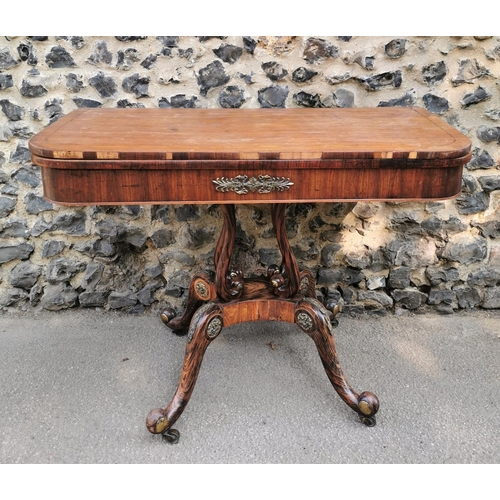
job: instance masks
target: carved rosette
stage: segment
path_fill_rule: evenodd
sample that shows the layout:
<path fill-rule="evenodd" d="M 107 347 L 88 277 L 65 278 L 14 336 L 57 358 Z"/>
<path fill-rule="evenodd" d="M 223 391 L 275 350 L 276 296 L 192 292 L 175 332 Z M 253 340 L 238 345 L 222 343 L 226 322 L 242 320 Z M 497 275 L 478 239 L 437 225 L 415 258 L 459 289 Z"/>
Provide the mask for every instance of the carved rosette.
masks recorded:
<path fill-rule="evenodd" d="M 275 191 L 282 191 L 287 190 L 294 184 L 289 178 L 281 177 L 274 177 L 267 175 L 261 175 L 249 177 L 246 175 L 239 175 L 233 178 L 228 178 L 224 177 L 218 178 L 212 181 L 215 185 L 215 189 L 220 192 L 233 192 L 240 195 L 257 192 L 261 194 L 266 194 Z"/>

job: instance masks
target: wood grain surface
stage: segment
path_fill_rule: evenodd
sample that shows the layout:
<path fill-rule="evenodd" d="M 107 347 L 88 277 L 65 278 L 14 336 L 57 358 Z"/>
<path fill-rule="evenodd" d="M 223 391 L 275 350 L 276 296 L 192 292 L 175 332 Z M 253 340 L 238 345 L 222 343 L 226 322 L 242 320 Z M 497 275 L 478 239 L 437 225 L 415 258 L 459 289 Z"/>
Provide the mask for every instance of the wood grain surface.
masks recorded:
<path fill-rule="evenodd" d="M 135 109 L 81 109 L 70 113 L 31 138 L 29 144 L 33 163 L 42 167 L 44 194 L 51 202 L 66 204 L 224 203 L 285 203 L 305 201 L 412 200 L 446 199 L 460 194 L 463 165 L 471 159 L 471 143 L 468 138 L 436 116 L 420 108 L 291 109 Z M 243 182 L 248 189 L 243 194 L 233 187 L 236 181 Z M 269 178 L 273 185 L 271 189 L 259 189 Z M 221 189 L 220 182 L 230 185 L 229 189 Z"/>

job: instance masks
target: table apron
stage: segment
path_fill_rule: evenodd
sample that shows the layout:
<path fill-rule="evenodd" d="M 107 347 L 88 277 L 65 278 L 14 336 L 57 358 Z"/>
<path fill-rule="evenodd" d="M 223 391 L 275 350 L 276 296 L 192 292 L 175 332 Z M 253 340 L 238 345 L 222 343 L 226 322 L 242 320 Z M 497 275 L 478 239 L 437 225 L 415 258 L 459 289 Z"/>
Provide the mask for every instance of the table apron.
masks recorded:
<path fill-rule="evenodd" d="M 397 169 L 393 168 L 361 169 L 277 169 L 246 172 L 240 169 L 187 170 L 89 169 L 84 170 L 49 168 L 41 168 L 45 197 L 56 203 L 71 205 L 100 204 L 225 203 L 262 203 L 379 200 L 424 200 L 453 198 L 461 192 L 462 165 L 445 168 L 439 167 Z"/>

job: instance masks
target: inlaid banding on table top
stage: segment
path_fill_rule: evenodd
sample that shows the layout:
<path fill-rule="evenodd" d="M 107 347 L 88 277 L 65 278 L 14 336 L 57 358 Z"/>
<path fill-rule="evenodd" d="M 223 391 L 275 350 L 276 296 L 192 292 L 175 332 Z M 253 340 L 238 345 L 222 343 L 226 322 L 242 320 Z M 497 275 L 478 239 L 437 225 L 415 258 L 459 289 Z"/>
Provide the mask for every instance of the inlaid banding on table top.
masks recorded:
<path fill-rule="evenodd" d="M 69 151 L 52 151 L 53 159 L 70 160 L 108 160 L 175 161 L 230 161 L 253 160 L 261 161 L 282 160 L 315 160 L 319 161 L 344 159 L 354 159 L 358 160 L 369 159 L 414 160 L 421 159 L 417 151 L 403 152 L 399 151 L 359 152 L 355 155 L 351 154 L 342 155 L 337 152 L 285 152 L 281 153 L 269 152 L 215 153 L 186 152 L 182 153 L 178 152 L 150 152 L 146 153 L 142 152 L 93 151 L 89 152 Z M 429 155 L 421 155 L 427 157 Z"/>

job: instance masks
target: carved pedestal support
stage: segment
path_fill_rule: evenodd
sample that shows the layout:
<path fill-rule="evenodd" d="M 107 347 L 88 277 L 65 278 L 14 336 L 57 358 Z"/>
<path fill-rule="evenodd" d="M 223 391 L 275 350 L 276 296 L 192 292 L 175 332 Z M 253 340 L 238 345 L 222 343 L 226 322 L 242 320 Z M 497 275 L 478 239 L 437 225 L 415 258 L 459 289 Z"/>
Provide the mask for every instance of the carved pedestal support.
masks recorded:
<path fill-rule="evenodd" d="M 244 278 L 241 270 L 230 269 L 230 264 L 236 228 L 236 222 L 234 205 L 223 205 L 224 223 L 214 256 L 216 270 L 214 280 L 209 273 L 198 273 L 191 282 L 186 307 L 181 317 L 175 318 L 175 311 L 168 309 L 161 314 L 162 320 L 178 334 L 184 333 L 189 326 L 184 362 L 176 393 L 167 407 L 153 410 L 147 415 L 146 426 L 151 433 L 160 434 L 168 441 L 174 443 L 179 440 L 179 433 L 171 427 L 180 416 L 189 401 L 197 379 L 205 351 L 210 343 L 217 337 L 223 327 L 250 321 L 282 321 L 296 324 L 313 339 L 326 373 L 335 390 L 346 404 L 359 414 L 363 423 L 369 426 L 375 425 L 375 416 L 380 405 L 377 397 L 371 392 L 356 393 L 348 383 L 342 371 L 335 348 L 332 323 L 337 324 L 335 317 L 340 308 L 335 304 L 330 303 L 325 306 L 315 299 L 315 279 L 309 270 L 299 271 L 286 234 L 285 223 L 285 204 L 273 204 L 272 209 L 272 220 L 282 258 L 281 264 L 269 267 L 267 277 L 252 279 Z"/>

